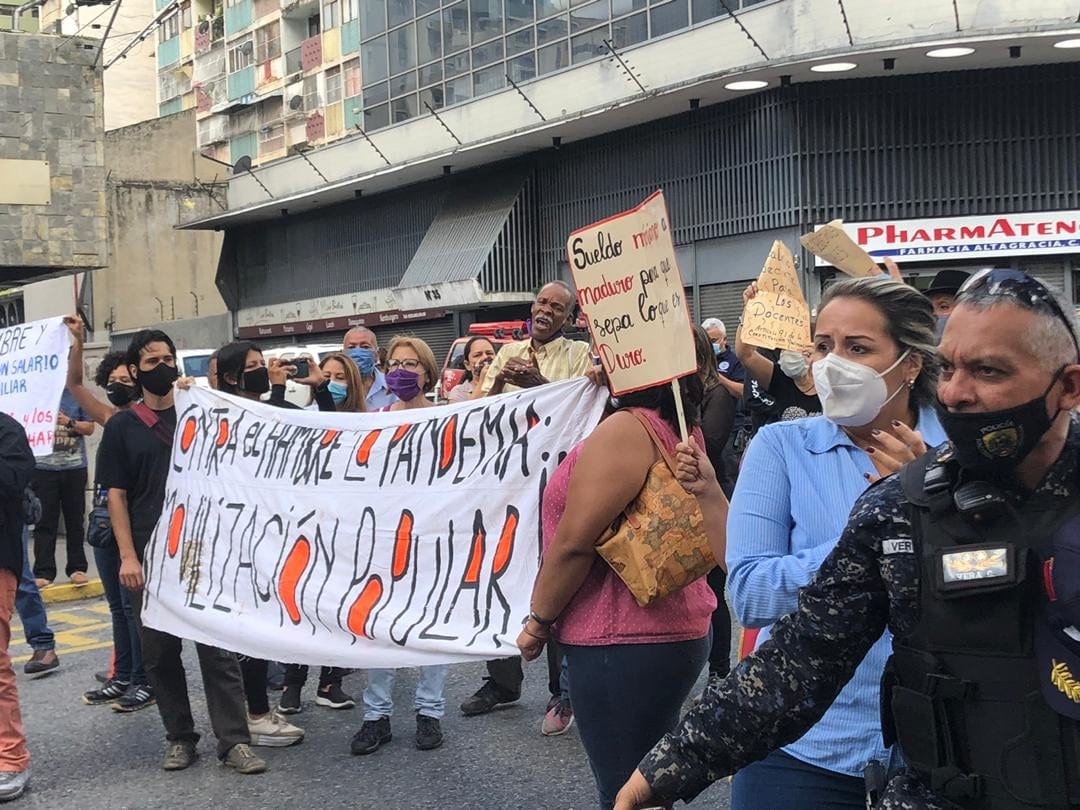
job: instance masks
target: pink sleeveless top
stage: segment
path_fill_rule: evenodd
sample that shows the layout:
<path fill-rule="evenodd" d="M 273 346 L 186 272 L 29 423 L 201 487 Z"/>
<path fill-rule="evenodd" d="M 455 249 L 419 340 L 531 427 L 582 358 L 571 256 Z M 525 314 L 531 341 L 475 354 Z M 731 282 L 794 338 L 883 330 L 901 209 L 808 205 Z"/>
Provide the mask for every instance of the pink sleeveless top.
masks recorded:
<path fill-rule="evenodd" d="M 716 598 L 704 577 L 676 593 L 645 608 L 640 607 L 628 589 L 602 558 L 597 555 L 587 578 L 563 611 L 554 628 L 556 639 L 565 644 L 588 646 L 674 642 L 701 638 L 709 633 L 711 616 L 717 605 Z M 565 509 L 568 483 L 583 445 L 579 444 L 572 449 L 553 475 L 544 493 L 542 508 L 542 539 L 544 550 L 548 548 Z M 679 438 L 669 425 L 653 410 L 633 409 L 647 418 L 668 451 L 673 453 Z M 696 427 L 692 433 L 703 447 L 704 443 L 700 430 Z"/>

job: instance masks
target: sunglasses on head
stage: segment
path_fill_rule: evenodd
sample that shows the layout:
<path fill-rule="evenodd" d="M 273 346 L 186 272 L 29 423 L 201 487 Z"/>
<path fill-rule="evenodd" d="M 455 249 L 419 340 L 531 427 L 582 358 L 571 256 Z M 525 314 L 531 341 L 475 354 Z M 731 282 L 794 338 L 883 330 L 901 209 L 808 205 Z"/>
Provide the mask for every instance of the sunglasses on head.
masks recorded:
<path fill-rule="evenodd" d="M 992 268 L 977 271 L 958 290 L 958 299 L 978 292 L 986 296 L 1011 298 L 1021 305 L 1027 308 L 1051 313 L 1065 325 L 1080 358 L 1080 344 L 1070 319 L 1062 309 L 1057 299 L 1042 282 L 1021 271 L 1001 268 Z"/>

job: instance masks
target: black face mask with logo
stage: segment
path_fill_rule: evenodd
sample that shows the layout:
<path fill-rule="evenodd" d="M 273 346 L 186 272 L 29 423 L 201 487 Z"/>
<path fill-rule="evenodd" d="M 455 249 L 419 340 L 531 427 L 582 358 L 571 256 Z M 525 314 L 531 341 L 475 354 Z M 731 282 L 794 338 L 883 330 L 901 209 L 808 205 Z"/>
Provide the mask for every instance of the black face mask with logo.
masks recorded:
<path fill-rule="evenodd" d="M 939 419 L 953 446 L 954 455 L 961 467 L 975 475 L 996 478 L 1008 477 L 1032 451 L 1052 425 L 1053 419 L 1048 413 L 1047 396 L 1061 373 L 1060 369 L 1042 395 L 1014 408 L 985 413 L 950 413 L 942 403 L 938 402 Z"/>
<path fill-rule="evenodd" d="M 156 367 L 148 371 L 138 370 L 137 381 L 141 388 L 157 396 L 164 396 L 169 393 L 174 382 L 178 379 L 179 373 L 177 368 L 160 362 Z"/>
<path fill-rule="evenodd" d="M 110 403 L 116 407 L 123 407 L 128 404 L 137 399 L 137 387 L 118 382 L 111 382 L 106 387 L 106 394 Z"/>

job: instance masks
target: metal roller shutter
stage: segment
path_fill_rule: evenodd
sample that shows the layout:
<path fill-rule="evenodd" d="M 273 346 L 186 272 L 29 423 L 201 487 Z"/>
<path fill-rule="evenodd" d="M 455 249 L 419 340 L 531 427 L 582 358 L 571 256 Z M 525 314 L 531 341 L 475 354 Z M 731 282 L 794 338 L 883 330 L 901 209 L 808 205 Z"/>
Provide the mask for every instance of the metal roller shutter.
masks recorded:
<path fill-rule="evenodd" d="M 441 367 L 451 344 L 458 336 L 453 316 L 449 315 L 440 319 L 399 324 L 390 326 L 375 327 L 373 330 L 377 337 L 380 347 L 387 348 L 391 339 L 397 335 L 406 335 L 416 337 L 425 341 L 433 351 L 437 365 Z"/>
<path fill-rule="evenodd" d="M 713 317 L 721 318 L 727 329 L 729 338 L 733 341 L 736 329 L 741 317 L 743 309 L 743 293 L 748 283 L 747 281 L 738 281 L 699 287 L 700 311 L 700 321 Z"/>

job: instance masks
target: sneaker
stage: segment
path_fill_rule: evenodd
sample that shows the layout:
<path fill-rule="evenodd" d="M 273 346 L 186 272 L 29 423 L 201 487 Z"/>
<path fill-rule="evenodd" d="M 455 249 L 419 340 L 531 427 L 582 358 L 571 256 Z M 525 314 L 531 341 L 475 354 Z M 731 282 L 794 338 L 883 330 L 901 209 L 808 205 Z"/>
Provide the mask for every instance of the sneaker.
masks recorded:
<path fill-rule="evenodd" d="M 541 731 L 544 736 L 559 736 L 567 732 L 573 724 L 574 717 L 573 710 L 570 703 L 556 697 L 554 706 L 550 706 L 542 721 Z"/>
<path fill-rule="evenodd" d="M 89 705 L 100 705 L 110 703 L 124 696 L 128 690 L 131 684 L 109 679 L 101 688 L 90 690 L 84 693 L 82 699 L 84 704 Z"/>
<path fill-rule="evenodd" d="M 123 696 L 113 703 L 112 708 L 115 712 L 126 713 L 132 713 L 156 704 L 156 698 L 152 687 L 146 684 L 134 684 Z"/>
<path fill-rule="evenodd" d="M 104 684 L 109 682 L 112 678 L 109 671 L 99 671 L 94 673 L 94 678 L 100 683 Z"/>
<path fill-rule="evenodd" d="M 89 584 L 89 580 L 85 572 L 76 571 L 68 578 L 71 584 L 77 587 L 84 587 Z"/>
<path fill-rule="evenodd" d="M 417 750 L 432 750 L 441 747 L 443 743 L 443 736 L 439 719 L 417 714 L 417 721 L 415 742 Z"/>
<path fill-rule="evenodd" d="M 325 707 L 333 709 L 349 709 L 355 707 L 356 703 L 355 699 L 343 691 L 340 685 L 335 683 L 330 685 L 326 691 L 319 689 L 316 695 L 316 704 Z"/>
<path fill-rule="evenodd" d="M 488 713 L 498 706 L 514 702 L 520 698 L 520 692 L 514 694 L 502 688 L 490 678 L 486 676 L 484 685 L 471 697 L 459 707 L 465 716 L 474 716 Z"/>
<path fill-rule="evenodd" d="M 351 753 L 355 755 L 364 755 L 373 753 L 380 747 L 392 740 L 390 720 L 387 716 L 373 721 L 364 721 L 360 729 L 353 737 L 350 745 Z"/>
<path fill-rule="evenodd" d="M 191 766 L 198 756 L 194 743 L 188 742 L 174 742 L 169 745 L 162 766 L 163 770 L 172 771 L 183 770 Z"/>
<path fill-rule="evenodd" d="M 55 650 L 38 650 L 33 653 L 31 659 L 27 661 L 24 667 L 24 673 L 33 676 L 42 676 L 56 670 L 59 666 L 58 657 Z"/>
<path fill-rule="evenodd" d="M 289 685 L 284 688 L 278 707 L 278 711 L 282 714 L 287 715 L 296 714 L 303 711 L 303 707 L 301 698 L 302 686 L 298 685 Z"/>
<path fill-rule="evenodd" d="M 16 772 L 12 771 L 0 771 L 0 802 L 10 801 L 18 798 L 24 793 L 28 786 L 30 779 L 30 769 L 28 766 L 25 770 Z"/>
<path fill-rule="evenodd" d="M 229 750 L 223 762 L 223 766 L 234 769 L 238 773 L 246 775 L 264 773 L 267 769 L 266 762 L 257 756 L 247 744 L 237 744 Z"/>
<path fill-rule="evenodd" d="M 254 718 L 248 715 L 247 723 L 252 746 L 273 747 L 285 747 L 299 743 L 304 739 L 304 730 L 289 723 L 275 713 L 271 712 L 259 718 Z"/>

